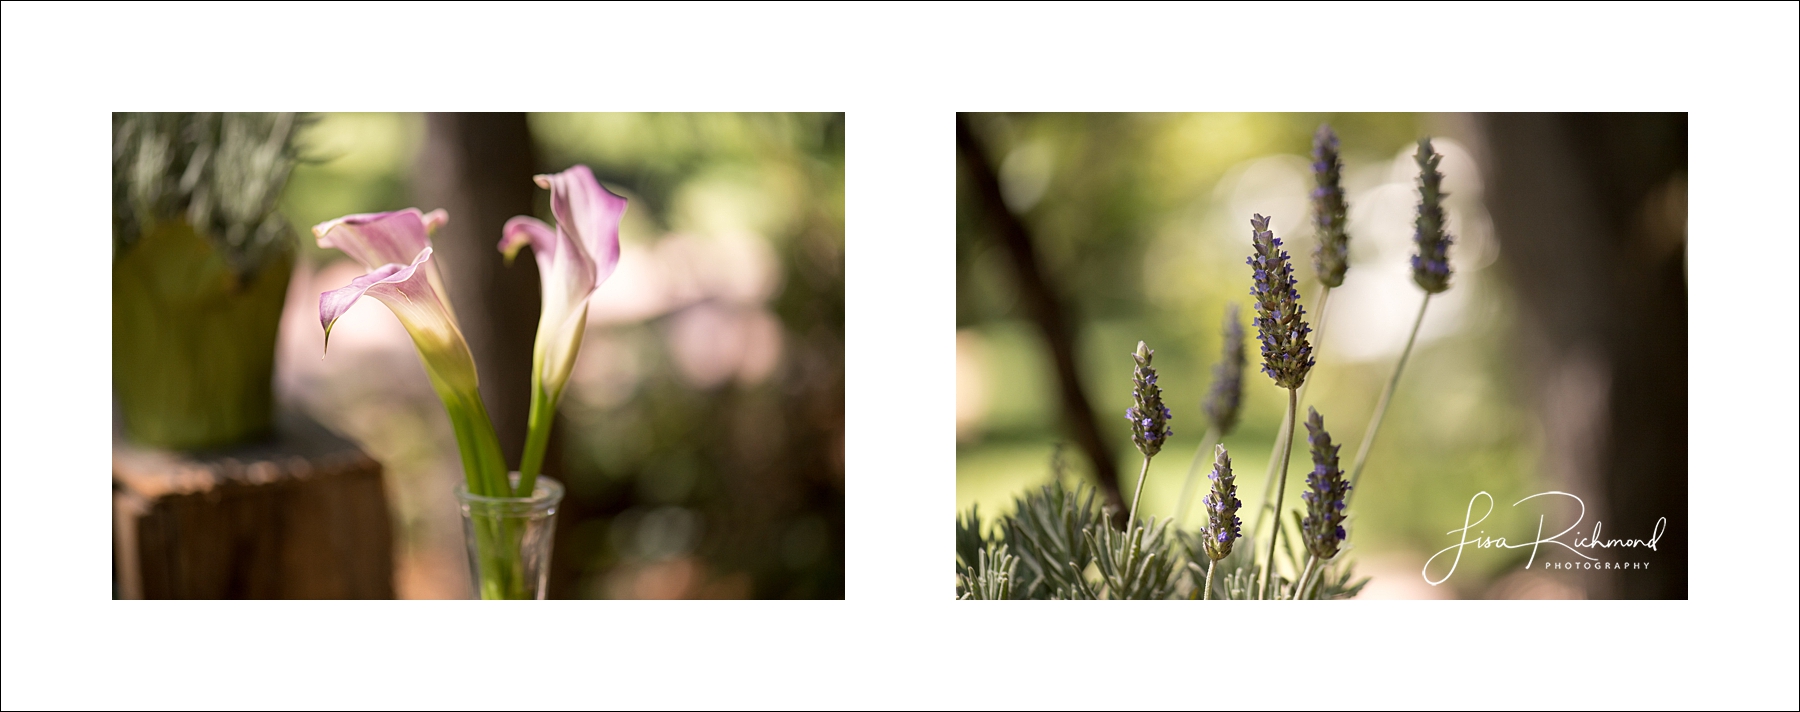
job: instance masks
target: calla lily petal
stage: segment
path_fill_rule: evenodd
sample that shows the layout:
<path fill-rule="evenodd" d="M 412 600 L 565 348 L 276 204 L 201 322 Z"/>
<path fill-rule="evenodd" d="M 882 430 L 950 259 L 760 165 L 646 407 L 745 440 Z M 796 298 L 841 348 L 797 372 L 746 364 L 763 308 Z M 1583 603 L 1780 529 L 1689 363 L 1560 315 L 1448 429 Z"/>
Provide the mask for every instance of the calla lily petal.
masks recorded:
<path fill-rule="evenodd" d="M 533 378 L 552 397 L 559 394 L 571 371 L 585 323 L 586 300 L 615 269 L 619 258 L 619 224 L 627 204 L 626 199 L 607 190 L 597 181 L 588 167 L 578 164 L 561 173 L 535 176 L 535 183 L 552 191 L 552 210 L 558 220 L 555 229 L 530 216 L 518 216 L 507 222 L 498 249 L 510 257 L 529 242 L 540 269 L 542 311 L 534 349 L 537 368 Z"/>
<path fill-rule="evenodd" d="M 498 497 L 509 492 L 497 439 L 480 397 L 475 364 L 432 261 L 429 231 L 447 222 L 447 214 L 440 210 L 425 214 L 415 208 L 387 213 L 352 215 L 319 224 L 313 230 L 321 246 L 339 248 L 371 269 L 344 287 L 320 294 L 320 320 L 328 341 L 333 324 L 362 296 L 372 296 L 387 305 L 410 334 L 435 391 L 443 402 L 455 429 L 470 490 Z"/>
<path fill-rule="evenodd" d="M 503 229 L 503 237 L 498 247 L 510 265 L 519 250 L 527 244 L 531 245 L 540 270 L 540 275 L 548 274 L 556 253 L 557 235 L 555 229 L 534 217 L 526 216 L 517 216 L 508 220 Z"/>
<path fill-rule="evenodd" d="M 423 213 L 414 207 L 399 211 L 349 215 L 316 225 L 313 229 L 319 247 L 339 249 L 372 271 L 388 264 L 410 264 L 429 244 L 429 234 L 448 222 L 447 212 L 441 209 Z M 447 295 L 448 291 L 435 263 L 426 263 L 423 268 L 427 280 L 439 295 Z M 447 298 L 439 300 L 454 319 L 454 311 Z"/>
<path fill-rule="evenodd" d="M 447 214 L 439 209 L 427 216 L 414 207 L 402 211 L 350 215 L 316 225 L 313 229 L 319 247 L 339 249 L 371 270 L 387 264 L 408 264 L 428 245 L 428 233 L 447 221 Z"/>
<path fill-rule="evenodd" d="M 436 230 L 448 222 L 447 210 L 437 209 L 424 214 L 422 218 L 428 233 L 435 233 Z"/>
<path fill-rule="evenodd" d="M 542 462 L 557 400 L 571 373 L 585 330 L 588 297 L 613 273 L 619 259 L 619 225 L 628 201 L 602 187 L 587 166 L 576 165 L 560 173 L 534 176 L 536 184 L 552 191 L 552 211 L 558 223 L 553 230 L 537 219 L 522 215 L 507 222 L 498 248 L 510 260 L 523 245 L 530 244 L 538 264 L 542 296 L 542 309 L 534 346 L 533 390 L 528 434 L 520 471 L 522 488 L 534 478 Z"/>
<path fill-rule="evenodd" d="M 327 351 L 331 329 L 336 321 L 358 300 L 371 289 L 379 285 L 399 285 L 418 276 L 418 267 L 430 258 L 431 248 L 427 247 L 421 251 L 413 262 L 407 265 L 392 263 L 384 265 L 351 281 L 347 286 L 320 294 L 320 320 L 325 333 Z"/>
<path fill-rule="evenodd" d="M 619 257 L 619 225 L 627 205 L 627 199 L 610 192 L 597 181 L 586 165 L 576 165 L 561 173 L 535 176 L 537 184 L 552 191 L 552 211 L 558 222 L 558 229 L 569 234 L 575 244 L 581 248 L 584 257 L 592 261 L 595 288 L 607 279 L 616 267 Z"/>

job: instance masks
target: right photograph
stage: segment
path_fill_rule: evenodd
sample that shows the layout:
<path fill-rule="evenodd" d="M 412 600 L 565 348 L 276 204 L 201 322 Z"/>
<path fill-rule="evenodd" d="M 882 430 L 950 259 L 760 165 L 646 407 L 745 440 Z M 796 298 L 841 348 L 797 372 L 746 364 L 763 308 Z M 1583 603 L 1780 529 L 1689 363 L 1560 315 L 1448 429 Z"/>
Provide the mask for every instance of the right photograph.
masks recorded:
<path fill-rule="evenodd" d="M 1687 599 L 1688 563 L 1687 113 L 1372 113 L 962 114 L 956 115 L 956 597 L 960 599 L 1203 600 L 1450 599 Z"/>

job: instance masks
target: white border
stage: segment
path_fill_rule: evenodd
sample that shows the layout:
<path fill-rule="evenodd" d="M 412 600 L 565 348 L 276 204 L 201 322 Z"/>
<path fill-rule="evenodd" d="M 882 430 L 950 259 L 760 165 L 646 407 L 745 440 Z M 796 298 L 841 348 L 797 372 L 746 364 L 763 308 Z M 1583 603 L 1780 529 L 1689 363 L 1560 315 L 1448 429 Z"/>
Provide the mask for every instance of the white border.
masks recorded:
<path fill-rule="evenodd" d="M 663 5 L 22 5 L 4 5 L 3 240 L 3 556 L 0 697 L 15 707 L 1137 707 L 1796 706 L 1796 406 L 1796 7 L 1792 5 Z M 1379 603 L 1218 612 L 1191 605 L 958 605 L 947 600 L 953 477 L 953 111 L 1022 110 L 1683 110 L 1691 112 L 1690 520 L 1706 557 L 1692 562 L 1691 602 Z M 449 604 L 445 603 L 125 603 L 109 601 L 105 473 L 108 423 L 108 111 L 198 109 L 830 110 L 847 112 L 848 602 Z"/>

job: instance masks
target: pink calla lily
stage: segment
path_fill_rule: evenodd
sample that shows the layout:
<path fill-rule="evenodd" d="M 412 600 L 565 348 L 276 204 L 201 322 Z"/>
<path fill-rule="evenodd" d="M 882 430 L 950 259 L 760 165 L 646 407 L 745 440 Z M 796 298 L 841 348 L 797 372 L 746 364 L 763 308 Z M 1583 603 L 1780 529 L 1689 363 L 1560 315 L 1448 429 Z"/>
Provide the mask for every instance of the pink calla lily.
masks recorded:
<path fill-rule="evenodd" d="M 467 370 L 459 364 L 445 362 L 444 355 L 458 361 L 456 352 L 466 355 L 468 350 L 430 257 L 429 231 L 447 222 L 447 214 L 440 209 L 427 215 L 411 208 L 395 212 L 352 215 L 316 225 L 313 229 L 320 247 L 337 248 L 361 263 L 371 271 L 342 288 L 321 294 L 320 316 L 328 344 L 332 325 L 364 294 L 386 303 L 408 330 L 434 378 L 447 377 L 460 387 L 464 378 L 474 380 L 473 360 L 469 357 Z"/>
<path fill-rule="evenodd" d="M 619 258 L 619 223 L 628 202 L 601 186 L 587 166 L 577 165 L 561 173 L 534 177 L 538 186 L 552 190 L 552 210 L 558 223 L 554 229 L 534 217 L 518 216 L 506 222 L 499 248 L 510 261 L 525 244 L 530 244 L 539 267 L 542 296 L 542 309 L 535 347 L 538 375 L 549 391 L 559 393 L 572 367 L 586 323 L 587 300 L 615 269 Z"/>
<path fill-rule="evenodd" d="M 628 202 L 601 185 L 587 166 L 578 164 L 560 173 L 534 177 L 536 184 L 552 191 L 552 211 L 558 224 L 554 228 L 531 216 L 517 216 L 506 222 L 498 248 L 510 260 L 528 243 L 538 263 L 543 306 L 534 345 L 533 397 L 528 438 L 521 473 L 527 480 L 537 474 L 555 405 L 572 370 L 585 331 L 588 299 L 613 272 L 619 260 L 619 224 Z"/>
<path fill-rule="evenodd" d="M 480 397 L 475 363 L 449 303 L 432 259 L 429 232 L 448 220 L 442 209 L 426 214 L 411 208 L 395 212 L 352 215 L 316 225 L 313 230 L 321 247 L 337 248 L 363 264 L 370 271 L 338 289 L 320 294 L 320 320 L 328 341 L 333 324 L 364 295 L 380 300 L 395 314 L 412 338 L 432 384 L 446 408 L 455 429 L 471 491 L 500 493 L 506 488 L 505 469 L 494 431 Z"/>

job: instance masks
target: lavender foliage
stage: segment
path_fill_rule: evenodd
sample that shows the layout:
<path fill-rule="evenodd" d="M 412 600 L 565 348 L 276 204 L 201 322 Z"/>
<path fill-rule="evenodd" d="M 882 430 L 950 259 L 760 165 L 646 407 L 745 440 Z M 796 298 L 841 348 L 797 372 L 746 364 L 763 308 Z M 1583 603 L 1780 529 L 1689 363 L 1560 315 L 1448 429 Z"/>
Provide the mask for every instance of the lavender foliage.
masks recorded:
<path fill-rule="evenodd" d="M 1298 389 L 1314 363 L 1308 336 L 1312 328 L 1305 322 L 1289 254 L 1282 248 L 1282 243 L 1268 228 L 1269 218 L 1257 214 L 1252 218 L 1254 254 L 1245 260 L 1253 272 L 1252 296 L 1256 299 L 1256 322 L 1263 361 L 1263 371 L 1281 388 Z"/>

